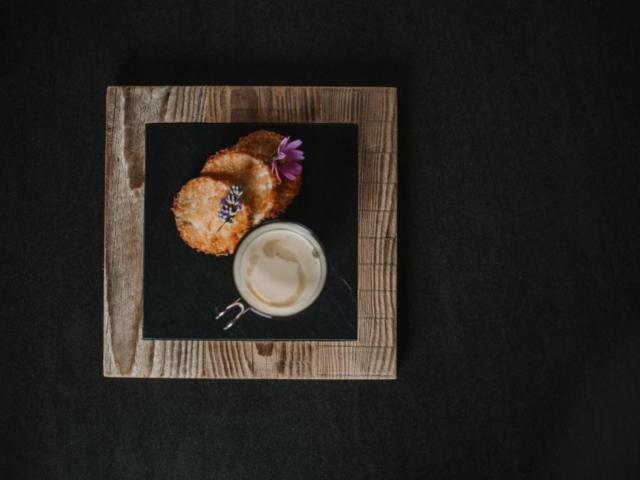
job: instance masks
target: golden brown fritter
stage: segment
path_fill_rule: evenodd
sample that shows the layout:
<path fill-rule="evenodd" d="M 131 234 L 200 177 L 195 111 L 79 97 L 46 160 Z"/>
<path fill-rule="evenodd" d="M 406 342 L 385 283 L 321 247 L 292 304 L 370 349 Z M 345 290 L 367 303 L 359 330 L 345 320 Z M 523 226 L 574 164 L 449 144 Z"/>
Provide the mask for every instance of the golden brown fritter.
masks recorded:
<path fill-rule="evenodd" d="M 272 131 L 262 130 L 257 130 L 241 138 L 233 148 L 234 150 L 246 153 L 259 158 L 271 168 L 271 161 L 275 155 L 278 147 L 284 136 Z M 276 189 L 277 197 L 273 208 L 266 214 L 266 218 L 274 218 L 282 214 L 300 191 L 301 185 L 301 175 L 292 180 L 282 177 Z"/>
<path fill-rule="evenodd" d="M 278 146 L 284 137 L 284 136 L 272 131 L 262 130 L 257 130 L 239 139 L 234 148 L 239 151 L 243 151 L 252 155 L 267 159 L 271 159 L 275 154 Z"/>
<path fill-rule="evenodd" d="M 244 198 L 251 208 L 252 212 L 252 224 L 256 225 L 263 221 L 273 209 L 276 202 L 276 193 L 277 181 L 268 164 L 252 155 L 234 150 L 222 150 L 209 158 L 201 171 L 201 175 L 206 175 L 212 178 L 224 180 L 240 186 L 244 189 Z"/>
<path fill-rule="evenodd" d="M 294 180 L 290 180 L 284 177 L 281 178 L 281 183 L 277 185 L 277 198 L 274 206 L 267 216 L 269 218 L 275 218 L 282 214 L 298 194 L 300 190 L 302 181 L 302 177 L 298 176 Z"/>
<path fill-rule="evenodd" d="M 251 224 L 251 209 L 245 203 L 241 210 L 236 213 L 231 223 L 225 223 L 218 217 L 221 207 L 221 201 L 229 194 L 230 182 L 204 177 L 198 177 L 187 182 L 181 189 L 174 199 L 172 210 L 174 214 L 177 228 L 180 236 L 187 245 L 201 252 L 220 256 L 233 253 L 239 241 L 248 230 Z"/>

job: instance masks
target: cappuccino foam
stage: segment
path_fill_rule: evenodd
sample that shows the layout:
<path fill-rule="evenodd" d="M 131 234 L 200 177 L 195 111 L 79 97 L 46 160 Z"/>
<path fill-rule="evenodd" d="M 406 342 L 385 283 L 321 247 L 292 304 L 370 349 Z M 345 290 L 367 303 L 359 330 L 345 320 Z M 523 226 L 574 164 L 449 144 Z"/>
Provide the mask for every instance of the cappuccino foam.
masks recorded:
<path fill-rule="evenodd" d="M 252 307 L 265 314 L 277 316 L 285 316 L 292 315 L 308 307 L 317 297 L 321 291 L 326 277 L 326 261 L 321 247 L 312 235 L 305 228 L 298 225 L 281 222 L 267 225 L 253 232 L 245 239 L 238 250 L 234 264 L 234 278 L 240 294 Z"/>

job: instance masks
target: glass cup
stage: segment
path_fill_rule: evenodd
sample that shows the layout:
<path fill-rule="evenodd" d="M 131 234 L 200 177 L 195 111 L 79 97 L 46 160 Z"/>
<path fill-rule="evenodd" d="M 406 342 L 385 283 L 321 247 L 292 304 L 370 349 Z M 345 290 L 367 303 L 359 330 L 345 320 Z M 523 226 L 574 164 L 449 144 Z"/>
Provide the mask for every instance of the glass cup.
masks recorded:
<path fill-rule="evenodd" d="M 236 251 L 233 263 L 233 278 L 239 297 L 216 316 L 217 320 L 235 307 L 239 310 L 236 316 L 229 321 L 223 330 L 228 329 L 246 313 L 250 311 L 267 318 L 280 317 L 289 317 L 305 310 L 317 300 L 325 285 L 327 273 L 327 263 L 324 249 L 312 231 L 303 225 L 294 222 L 274 221 L 262 225 L 252 231 L 243 238 Z"/>

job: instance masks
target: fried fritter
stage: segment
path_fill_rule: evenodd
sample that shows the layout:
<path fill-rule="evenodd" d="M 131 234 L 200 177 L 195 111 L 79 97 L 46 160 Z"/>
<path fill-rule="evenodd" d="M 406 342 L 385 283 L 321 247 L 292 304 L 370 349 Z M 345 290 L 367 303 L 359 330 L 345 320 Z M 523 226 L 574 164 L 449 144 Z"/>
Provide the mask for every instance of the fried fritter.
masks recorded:
<path fill-rule="evenodd" d="M 294 180 L 290 180 L 284 177 L 281 178 L 281 183 L 277 185 L 277 199 L 274 206 L 268 215 L 268 218 L 275 218 L 283 213 L 300 191 L 302 181 L 302 177 L 298 176 Z"/>
<path fill-rule="evenodd" d="M 233 150 L 222 150 L 209 158 L 201 171 L 201 175 L 211 176 L 211 178 L 224 180 L 241 186 L 244 190 L 244 196 L 252 211 L 252 224 L 256 225 L 263 221 L 273 209 L 276 202 L 276 179 L 268 164 L 260 159 L 249 154 Z"/>
<path fill-rule="evenodd" d="M 278 146 L 284 137 L 276 132 L 264 130 L 257 130 L 239 139 L 234 148 L 239 151 L 243 151 L 252 155 L 270 160 L 275 154 Z"/>
<path fill-rule="evenodd" d="M 260 158 L 271 167 L 271 161 L 275 155 L 278 147 L 284 136 L 272 131 L 262 130 L 257 130 L 239 139 L 233 149 Z M 276 189 L 277 195 L 276 201 L 272 209 L 266 214 L 266 218 L 274 218 L 282 214 L 300 191 L 301 185 L 301 175 L 292 180 L 282 177 Z"/>
<path fill-rule="evenodd" d="M 206 177 L 199 177 L 191 180 L 184 185 L 175 197 L 172 209 L 178 231 L 184 242 L 192 248 L 201 252 L 221 256 L 233 253 L 239 241 L 248 230 L 251 224 L 251 208 L 243 203 L 242 208 L 236 213 L 231 222 L 225 224 L 219 216 L 222 201 L 229 193 L 231 183 Z"/>

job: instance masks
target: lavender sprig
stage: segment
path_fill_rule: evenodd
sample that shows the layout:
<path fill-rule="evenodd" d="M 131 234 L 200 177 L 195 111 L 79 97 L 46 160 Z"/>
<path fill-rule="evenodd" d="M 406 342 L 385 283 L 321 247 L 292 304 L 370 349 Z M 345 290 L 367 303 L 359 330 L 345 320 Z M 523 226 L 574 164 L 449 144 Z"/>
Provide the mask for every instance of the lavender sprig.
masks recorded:
<path fill-rule="evenodd" d="M 218 232 L 225 224 L 232 223 L 236 214 L 242 210 L 243 206 L 240 200 L 244 192 L 239 185 L 232 185 L 227 196 L 220 201 L 221 207 L 218 216 L 223 222 L 218 229 Z"/>

